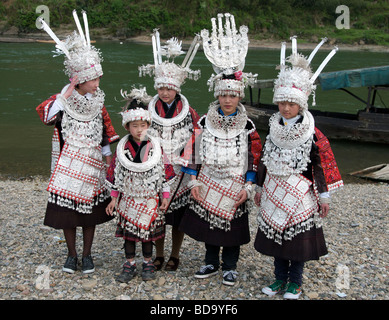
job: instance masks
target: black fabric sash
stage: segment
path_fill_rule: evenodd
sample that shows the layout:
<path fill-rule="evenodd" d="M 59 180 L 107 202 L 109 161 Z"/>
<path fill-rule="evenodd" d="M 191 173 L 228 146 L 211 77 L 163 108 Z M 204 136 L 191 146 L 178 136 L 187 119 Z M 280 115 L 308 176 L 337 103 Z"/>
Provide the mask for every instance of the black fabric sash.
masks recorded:
<path fill-rule="evenodd" d="M 139 145 L 134 141 L 132 136 L 129 136 L 129 141 L 131 144 L 135 152 L 136 152 L 133 162 L 137 163 L 141 163 L 143 162 L 142 160 L 144 157 L 144 152 L 145 152 L 147 148 L 144 148 L 147 144 L 148 141 L 142 141 L 140 145 Z"/>
<path fill-rule="evenodd" d="M 171 107 L 169 108 L 167 104 L 160 99 L 160 100 L 162 103 L 162 104 L 165 114 L 164 118 L 169 118 L 169 119 L 173 117 L 174 113 L 175 112 L 178 101 L 180 101 L 180 96 L 177 94 L 173 103 Z"/>

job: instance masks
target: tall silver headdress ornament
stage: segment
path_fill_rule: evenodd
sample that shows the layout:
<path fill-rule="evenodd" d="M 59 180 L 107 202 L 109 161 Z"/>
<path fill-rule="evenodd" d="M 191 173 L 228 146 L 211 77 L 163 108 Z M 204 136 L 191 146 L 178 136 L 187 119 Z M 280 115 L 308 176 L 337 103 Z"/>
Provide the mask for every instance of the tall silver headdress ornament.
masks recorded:
<path fill-rule="evenodd" d="M 323 61 L 315 73 L 312 72 L 310 64 L 319 49 L 328 39 L 324 37 L 321 41 L 307 58 L 297 52 L 297 42 L 296 35 L 290 38 L 292 41 L 292 53 L 289 57 L 285 58 L 286 43 L 284 41 L 281 45 L 280 64 L 280 71 L 274 85 L 273 103 L 277 104 L 278 102 L 287 101 L 299 104 L 301 108 L 308 109 L 308 99 L 311 94 L 313 94 L 313 101 L 312 105 L 315 106 L 315 93 L 316 87 L 315 82 L 317 78 L 329 61 L 339 49 L 336 47 L 331 51 Z M 290 67 L 286 65 L 286 62 L 290 63 Z"/>
<path fill-rule="evenodd" d="M 103 74 L 101 63 L 103 59 L 99 50 L 91 45 L 87 15 L 85 11 L 82 11 L 85 33 L 84 32 L 81 26 L 76 10 L 73 10 L 73 17 L 77 27 L 78 33 L 75 31 L 63 41 L 59 40 L 59 39 L 43 19 L 39 18 L 43 29 L 56 43 L 56 47 L 55 56 L 63 54 L 65 55 L 65 59 L 64 63 L 65 67 L 65 73 L 70 79 L 77 75 L 80 84 L 81 83 L 92 80 L 102 76 Z"/>
<path fill-rule="evenodd" d="M 150 125 L 152 121 L 151 115 L 148 110 L 148 104 L 153 98 L 147 94 L 145 87 L 137 88 L 133 87 L 129 94 L 121 89 L 120 93 L 126 102 L 121 113 L 122 117 L 122 127 L 126 128 L 127 123 L 133 121 L 140 120 L 149 122 Z"/>
<path fill-rule="evenodd" d="M 165 46 L 161 46 L 158 29 L 155 29 L 152 35 L 152 41 L 154 64 L 143 65 L 138 68 L 140 77 L 145 75 L 154 76 L 154 88 L 157 89 L 163 87 L 167 87 L 175 90 L 180 93 L 181 87 L 187 78 L 197 81 L 200 77 L 200 70 L 195 71 L 190 69 L 190 66 L 196 54 L 200 44 L 200 37 L 196 35 L 181 65 L 174 63 L 174 59 L 178 56 L 185 53 L 183 52 L 181 46 L 182 42 L 177 40 L 177 38 L 172 38 L 167 41 Z M 167 58 L 164 62 L 161 56 L 165 56 Z"/>
<path fill-rule="evenodd" d="M 201 31 L 202 42 L 205 55 L 211 63 L 216 74 L 212 74 L 208 82 L 210 92 L 214 87 L 214 96 L 216 97 L 222 94 L 228 94 L 236 96 L 244 97 L 244 89 L 255 82 L 257 74 L 247 73 L 243 73 L 249 42 L 247 34 L 249 30 L 247 26 L 240 26 L 238 34 L 235 23 L 234 16 L 228 13 L 222 14 L 218 13 L 218 26 L 215 18 L 211 18 L 212 26 L 212 33 L 210 37 L 209 31 L 205 29 Z M 225 18 L 225 23 L 224 28 L 222 21 L 223 15 Z"/>

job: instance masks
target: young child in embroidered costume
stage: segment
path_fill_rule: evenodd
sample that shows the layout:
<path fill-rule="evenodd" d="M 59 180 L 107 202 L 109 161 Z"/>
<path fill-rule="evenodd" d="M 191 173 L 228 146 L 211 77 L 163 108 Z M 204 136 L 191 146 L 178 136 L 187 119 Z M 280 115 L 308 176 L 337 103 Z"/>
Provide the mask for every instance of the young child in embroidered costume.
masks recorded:
<path fill-rule="evenodd" d="M 65 74 L 71 78 L 71 83 L 65 86 L 59 94 L 54 95 L 35 108 L 44 124 L 54 126 L 54 133 L 52 141 L 52 151 L 51 178 L 47 189 L 50 193 L 44 224 L 54 228 L 63 230 L 68 249 L 68 257 L 63 268 L 64 272 L 73 273 L 77 270 L 76 228 L 80 226 L 83 230 L 82 270 L 84 274 L 95 271 L 91 253 L 91 249 L 96 225 L 103 223 L 112 219 L 105 214 L 105 208 L 109 202 L 109 195 L 104 186 L 106 171 L 106 165 L 103 160 L 103 156 L 109 165 L 112 155 L 109 145 L 119 139 L 113 127 L 104 103 L 105 94 L 99 87 L 100 78 L 103 74 L 100 62 L 102 58 L 99 50 L 90 45 L 86 14 L 83 12 L 86 35 L 82 30 L 75 10 L 73 14 L 79 31 L 67 37 L 63 42 L 59 40 L 45 22 L 41 20 L 43 29 L 56 41 L 57 53 L 65 55 Z"/>
<path fill-rule="evenodd" d="M 146 88 L 134 89 L 128 94 L 122 91 L 122 95 L 128 102 L 122 113 L 122 125 L 130 133 L 120 140 L 107 173 L 107 182 L 112 189 L 111 194 L 112 199 L 106 210 L 108 215 L 112 215 L 115 207 L 119 215 L 116 236 L 124 238 L 125 255 L 127 260 L 123 265 L 123 269 L 117 280 L 126 283 L 132 279 L 137 273 L 135 258 L 136 242 L 141 242 L 143 257 L 142 280 L 153 280 L 155 276 L 155 268 L 151 260 L 153 241 L 164 237 L 164 215 L 163 211 L 167 209 L 170 192 L 169 185 L 164 181 L 165 173 L 162 157 L 162 149 L 158 138 L 147 135 L 147 131 L 152 121 L 151 116 L 147 109 L 147 105 L 152 98 L 146 94 Z"/>
<path fill-rule="evenodd" d="M 314 119 L 308 109 L 308 97 L 315 89 L 314 81 L 337 49 L 333 50 L 322 63 L 314 75 L 311 70 L 310 62 L 325 39 L 318 45 L 308 59 L 297 52 L 296 38 L 292 36 L 292 54 L 286 61 L 290 63 L 291 67 L 285 65 L 285 43 L 282 43 L 280 72 L 275 82 L 273 102 L 280 108 L 269 120 L 269 133 L 264 144 L 257 175 L 257 183 L 261 190 L 255 195 L 255 201 L 259 208 L 259 225 L 254 245 L 256 250 L 262 254 L 274 257 L 274 272 L 276 281 L 261 291 L 270 296 L 283 292 L 286 299 L 298 299 L 301 293 L 302 277 L 304 262 L 310 260 L 316 260 L 327 253 L 321 222 L 321 218 L 325 217 L 329 210 L 329 192 L 343 185 L 336 163 L 327 138 L 315 127 Z"/>
<path fill-rule="evenodd" d="M 150 133 L 160 138 L 164 155 L 164 159 L 168 169 L 167 179 L 171 190 L 171 196 L 169 200 L 169 206 L 165 216 L 167 225 L 171 226 L 172 234 L 172 245 L 170 257 L 165 267 L 166 271 L 174 271 L 178 268 L 180 249 L 185 235 L 178 228 L 189 199 L 190 191 L 187 185 L 191 178 L 181 170 L 182 161 L 181 157 L 186 145 L 195 129 L 197 129 L 198 114 L 189 104 L 188 100 L 181 92 L 181 87 L 187 78 L 197 80 L 200 76 L 200 70 L 194 71 L 189 68 L 200 44 L 199 37 L 195 37 L 181 65 L 174 63 L 174 58 L 182 54 L 181 45 L 175 38 L 168 40 L 166 45 L 161 47 L 158 30 L 154 30 L 152 38 L 154 57 L 154 65 L 139 66 L 140 75 L 154 75 L 154 88 L 158 91 L 148 106 L 153 120 Z M 162 268 L 164 261 L 164 237 L 156 241 L 156 257 L 154 261 L 157 271 Z M 168 60 L 162 61 L 162 56 L 166 56 Z"/>
<path fill-rule="evenodd" d="M 214 85 L 214 95 L 217 100 L 211 103 L 207 114 L 202 117 L 199 122 L 200 130 L 192 137 L 196 140 L 196 151 L 192 155 L 192 162 L 184 170 L 191 175 L 190 185 L 192 198 L 188 209 L 185 213 L 180 225 L 180 230 L 194 239 L 206 243 L 205 263 L 195 275 L 196 278 L 205 278 L 217 274 L 220 266 L 219 254 L 222 246 L 222 262 L 223 278 L 222 283 L 226 285 L 235 285 L 237 274 L 236 270 L 240 252 L 240 246 L 250 241 L 250 234 L 246 201 L 250 197 L 261 150 L 261 141 L 254 124 L 248 117 L 245 108 L 240 102 L 244 94 L 245 85 L 257 75 L 242 73 L 248 46 L 247 27 L 241 26 L 239 35 L 235 28 L 234 17 L 226 13 L 225 36 L 221 20 L 224 15 L 219 13 L 219 29 L 221 33 L 217 34 L 215 18 L 211 19 L 214 29 L 210 40 L 208 30 L 201 31 L 205 55 L 212 64 L 217 75 L 212 75 L 208 82 L 212 91 Z M 197 157 L 201 162 L 196 162 Z"/>

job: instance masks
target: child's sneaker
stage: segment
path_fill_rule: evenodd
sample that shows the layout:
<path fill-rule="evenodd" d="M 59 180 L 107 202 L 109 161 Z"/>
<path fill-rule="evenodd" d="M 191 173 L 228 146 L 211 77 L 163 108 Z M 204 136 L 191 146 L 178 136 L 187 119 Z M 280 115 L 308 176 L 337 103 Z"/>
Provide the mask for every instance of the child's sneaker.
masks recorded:
<path fill-rule="evenodd" d="M 93 273 L 95 270 L 95 269 L 92 257 L 89 255 L 90 256 L 83 257 L 82 260 L 82 272 L 85 274 Z"/>
<path fill-rule="evenodd" d="M 276 280 L 275 282 L 268 286 L 264 288 L 262 288 L 262 292 L 267 295 L 269 296 L 273 296 L 282 291 L 285 290 L 286 284 L 286 282 L 281 280 Z"/>
<path fill-rule="evenodd" d="M 222 283 L 226 285 L 233 286 L 235 284 L 237 276 L 238 273 L 234 270 L 225 270 L 227 271 L 223 271 L 223 281 Z"/>
<path fill-rule="evenodd" d="M 197 278 L 201 279 L 210 277 L 211 276 L 217 274 L 218 270 L 217 269 L 214 265 L 210 264 L 205 266 L 200 267 L 200 269 L 199 271 L 195 273 L 194 277 Z"/>
<path fill-rule="evenodd" d="M 116 279 L 119 282 L 123 283 L 127 283 L 134 278 L 137 273 L 136 264 L 131 264 L 130 262 L 126 261 L 123 266 L 123 269 L 121 273 Z"/>
<path fill-rule="evenodd" d="M 66 261 L 62 269 L 62 271 L 72 274 L 77 270 L 77 257 L 68 256 Z"/>
<path fill-rule="evenodd" d="M 291 282 L 289 283 L 288 284 L 285 293 L 283 297 L 286 299 L 290 299 L 294 300 L 298 299 L 301 294 L 301 287 L 296 284 L 296 283 Z"/>
<path fill-rule="evenodd" d="M 150 260 L 146 263 L 147 262 L 143 262 L 142 271 L 142 279 L 145 281 L 151 280 L 155 279 L 155 272 L 156 268 L 151 260 Z"/>

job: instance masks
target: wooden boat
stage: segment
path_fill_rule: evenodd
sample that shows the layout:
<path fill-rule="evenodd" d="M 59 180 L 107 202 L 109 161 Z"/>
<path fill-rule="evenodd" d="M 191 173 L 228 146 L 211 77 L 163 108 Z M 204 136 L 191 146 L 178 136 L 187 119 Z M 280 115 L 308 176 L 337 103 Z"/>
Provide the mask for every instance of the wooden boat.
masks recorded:
<path fill-rule="evenodd" d="M 376 67 L 347 70 L 323 73 L 319 76 L 316 83 L 321 86 L 322 90 L 340 90 L 344 91 L 365 104 L 366 107 L 354 114 L 337 112 L 329 112 L 312 109 L 310 111 L 314 116 L 316 125 L 328 138 L 380 143 L 389 144 L 389 109 L 374 106 L 376 95 L 378 90 L 389 90 L 389 66 Z M 278 107 L 273 104 L 265 104 L 260 102 L 261 90 L 265 88 L 272 88 L 274 83 L 274 79 L 267 80 L 258 80 L 255 85 L 249 88 L 250 92 L 250 102 L 245 103 L 249 115 L 256 124 L 258 128 L 268 128 L 268 120 L 273 113 L 278 111 Z M 348 87 L 366 87 L 368 91 L 368 96 L 366 101 L 347 90 Z M 258 88 L 258 99 L 257 103 L 253 103 L 253 89 Z"/>
<path fill-rule="evenodd" d="M 362 170 L 350 173 L 350 175 L 355 176 L 360 178 L 364 178 L 372 180 L 385 182 L 389 182 L 389 164 L 381 164 L 379 165 L 373 166 Z"/>

